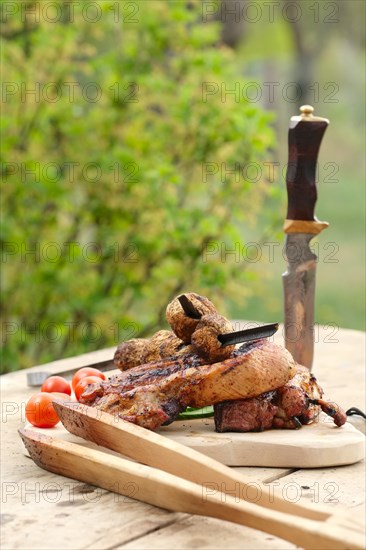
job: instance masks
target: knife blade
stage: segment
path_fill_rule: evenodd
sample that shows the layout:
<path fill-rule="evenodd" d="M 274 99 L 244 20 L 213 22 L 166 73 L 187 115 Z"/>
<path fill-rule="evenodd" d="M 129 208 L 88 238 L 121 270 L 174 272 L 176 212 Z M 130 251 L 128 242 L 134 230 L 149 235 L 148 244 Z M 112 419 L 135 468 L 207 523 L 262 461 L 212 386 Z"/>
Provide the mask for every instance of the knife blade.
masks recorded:
<path fill-rule="evenodd" d="M 53 373 L 46 371 L 42 371 L 30 372 L 26 373 L 27 381 L 27 385 L 30 387 L 37 387 L 42 385 L 48 377 L 53 376 L 63 376 L 69 379 L 81 368 L 85 367 L 98 369 L 103 372 L 106 372 L 117 369 L 113 361 L 113 358 L 107 360 L 95 362 L 87 365 L 82 365 Z"/>
<path fill-rule="evenodd" d="M 300 116 L 295 116 L 291 118 L 288 136 L 289 158 L 286 176 L 286 182 L 288 198 L 288 208 L 284 228 L 286 239 L 285 249 L 288 265 L 287 271 L 283 274 L 284 304 L 284 322 L 285 346 L 290 351 L 297 362 L 311 369 L 313 361 L 314 347 L 314 305 L 317 256 L 311 251 L 310 244 L 311 239 L 330 224 L 319 221 L 315 215 L 315 205 L 317 200 L 316 173 L 317 160 L 322 139 L 329 123 L 327 119 L 313 116 L 314 108 L 306 104 L 300 108 Z"/>

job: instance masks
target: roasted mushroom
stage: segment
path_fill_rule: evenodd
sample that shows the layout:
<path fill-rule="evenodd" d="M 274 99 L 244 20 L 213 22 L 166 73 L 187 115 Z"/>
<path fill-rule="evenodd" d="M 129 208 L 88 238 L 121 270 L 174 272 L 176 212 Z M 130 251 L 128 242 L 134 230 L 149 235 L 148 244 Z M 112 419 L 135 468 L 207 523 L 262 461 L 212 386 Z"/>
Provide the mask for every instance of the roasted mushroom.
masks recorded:
<path fill-rule="evenodd" d="M 184 311 L 178 297 L 177 297 L 168 304 L 166 311 L 166 318 L 176 336 L 181 339 L 184 343 L 189 344 L 191 341 L 191 337 L 202 316 L 208 314 L 213 314 L 217 313 L 216 309 L 212 302 L 205 297 L 194 293 L 186 293 L 185 295 L 191 303 L 198 314 L 194 317 L 189 317 Z"/>
<path fill-rule="evenodd" d="M 191 343 L 198 354 L 211 363 L 222 361 L 230 357 L 235 348 L 235 345 L 229 345 L 225 347 L 222 345 L 218 337 L 220 335 L 233 332 L 233 328 L 230 322 L 224 317 L 216 313 L 202 316 L 201 320 L 199 321 L 191 338 Z"/>

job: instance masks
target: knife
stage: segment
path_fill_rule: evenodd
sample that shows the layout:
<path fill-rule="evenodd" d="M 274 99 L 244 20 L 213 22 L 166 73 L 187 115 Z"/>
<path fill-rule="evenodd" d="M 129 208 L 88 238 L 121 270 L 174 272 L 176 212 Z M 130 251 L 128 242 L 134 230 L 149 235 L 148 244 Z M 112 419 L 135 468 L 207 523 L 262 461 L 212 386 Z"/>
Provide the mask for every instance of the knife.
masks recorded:
<path fill-rule="evenodd" d="M 313 116 L 314 108 L 306 104 L 300 108 L 300 116 L 295 116 L 291 118 L 288 137 L 289 153 L 289 159 L 286 177 L 288 204 L 287 216 L 284 225 L 284 231 L 286 235 L 285 249 L 288 265 L 287 271 L 283 274 L 285 346 L 291 353 L 297 362 L 311 369 L 313 361 L 314 339 L 314 304 L 316 265 L 317 258 L 310 248 L 310 240 L 330 224 L 318 220 L 315 215 L 315 206 L 317 199 L 316 176 L 316 169 L 318 154 L 323 136 L 329 123 L 327 119 Z"/>
<path fill-rule="evenodd" d="M 47 371 L 35 371 L 26 373 L 28 387 L 37 387 L 42 385 L 48 377 L 53 376 L 64 376 L 70 378 L 80 369 L 85 367 L 98 369 L 102 372 L 106 372 L 117 369 L 113 361 L 113 358 L 109 358 L 111 359 L 96 362 L 86 365 L 82 365 L 52 373 Z"/>

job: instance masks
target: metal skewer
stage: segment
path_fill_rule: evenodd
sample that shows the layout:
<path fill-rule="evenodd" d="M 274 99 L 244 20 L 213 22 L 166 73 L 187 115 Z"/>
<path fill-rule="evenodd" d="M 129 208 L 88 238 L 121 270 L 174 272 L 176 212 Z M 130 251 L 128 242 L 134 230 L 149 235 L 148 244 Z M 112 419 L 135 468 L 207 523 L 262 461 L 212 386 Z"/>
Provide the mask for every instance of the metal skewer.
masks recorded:
<path fill-rule="evenodd" d="M 222 346 L 222 347 L 270 337 L 277 332 L 279 326 L 278 322 L 257 327 L 218 335 L 218 339 Z M 183 293 L 178 299 L 186 315 L 191 318 L 195 319 L 199 319 L 203 316 L 195 307 L 189 299 Z"/>

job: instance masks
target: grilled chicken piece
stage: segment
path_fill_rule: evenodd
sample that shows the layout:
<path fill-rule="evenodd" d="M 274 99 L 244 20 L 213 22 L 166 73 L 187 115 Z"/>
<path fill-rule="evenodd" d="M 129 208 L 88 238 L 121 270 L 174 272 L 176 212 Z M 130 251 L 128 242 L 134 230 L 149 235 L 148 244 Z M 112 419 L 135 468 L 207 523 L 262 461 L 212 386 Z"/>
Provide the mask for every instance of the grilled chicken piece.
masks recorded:
<path fill-rule="evenodd" d="M 162 330 L 154 334 L 150 339 L 140 338 L 132 339 L 119 344 L 114 356 L 114 363 L 116 367 L 123 371 L 140 365 L 178 355 L 182 355 L 186 353 L 186 346 L 172 331 Z"/>
<path fill-rule="evenodd" d="M 322 400 L 323 390 L 317 383 L 316 378 L 305 367 L 298 365 L 296 375 L 282 387 L 274 391 L 265 393 L 253 398 L 215 404 L 215 426 L 217 432 L 236 431 L 242 432 L 255 431 L 260 431 L 272 428 L 280 428 L 295 429 L 299 428 L 304 424 L 309 424 L 316 420 L 321 409 L 332 417 L 337 426 L 343 425 L 346 421 L 346 416 L 340 407 Z"/>
<path fill-rule="evenodd" d="M 189 355 L 187 359 L 171 361 L 157 367 L 157 363 L 138 367 L 120 374 L 108 381 L 103 381 L 90 387 L 82 394 L 80 401 L 139 425 L 153 430 L 164 424 L 174 421 L 178 414 L 188 406 L 201 407 L 229 400 L 248 398 L 285 385 L 296 373 L 296 365 L 291 355 L 285 348 L 265 340 L 259 340 L 242 346 L 235 356 L 224 361 L 208 365 L 202 365 L 199 356 L 193 361 Z"/>

